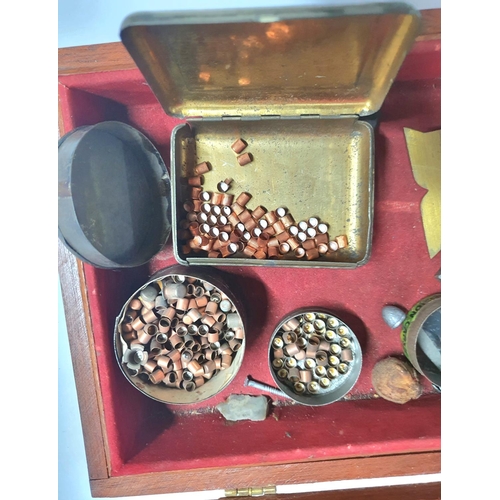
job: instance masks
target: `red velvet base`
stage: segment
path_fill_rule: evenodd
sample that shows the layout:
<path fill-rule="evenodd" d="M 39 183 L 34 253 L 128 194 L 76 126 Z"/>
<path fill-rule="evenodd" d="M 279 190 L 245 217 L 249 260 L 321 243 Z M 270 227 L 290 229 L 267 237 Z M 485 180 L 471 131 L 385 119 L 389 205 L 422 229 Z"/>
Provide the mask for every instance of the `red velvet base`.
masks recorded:
<path fill-rule="evenodd" d="M 225 390 L 207 402 L 187 407 L 176 407 L 159 404 L 140 393 L 123 377 L 113 353 L 113 327 L 115 318 L 126 299 L 157 270 L 175 263 L 171 243 L 146 266 L 131 270 L 101 270 L 85 265 L 86 276 L 113 476 L 160 471 L 296 461 L 440 449 L 440 395 L 424 380 L 425 394 L 420 399 L 401 406 L 375 397 L 371 381 L 371 369 L 384 356 L 402 354 L 398 330 L 390 330 L 381 319 L 381 308 L 387 304 L 396 304 L 408 309 L 423 297 L 440 291 L 440 283 L 434 276 L 441 266 L 441 253 L 431 260 L 427 251 L 420 212 L 420 202 L 425 192 L 413 179 L 403 131 L 406 126 L 423 132 L 440 129 L 440 41 L 417 42 L 407 58 L 383 105 L 376 141 L 375 209 L 372 257 L 366 265 L 356 270 L 245 268 L 219 267 L 228 284 L 247 306 L 247 346 L 242 366 L 237 376 Z M 322 407 L 311 408 L 282 402 L 265 422 L 227 423 L 213 407 L 232 393 L 258 394 L 242 385 L 247 374 L 272 385 L 267 362 L 268 339 L 284 314 L 306 306 L 327 308 L 347 322 L 359 337 L 363 351 L 363 368 L 357 384 L 344 400 Z M 60 98 L 65 130 L 106 120 L 125 121 L 147 135 L 157 147 L 168 166 L 171 130 L 181 121 L 167 117 L 138 70 L 128 70 L 60 77 Z"/>

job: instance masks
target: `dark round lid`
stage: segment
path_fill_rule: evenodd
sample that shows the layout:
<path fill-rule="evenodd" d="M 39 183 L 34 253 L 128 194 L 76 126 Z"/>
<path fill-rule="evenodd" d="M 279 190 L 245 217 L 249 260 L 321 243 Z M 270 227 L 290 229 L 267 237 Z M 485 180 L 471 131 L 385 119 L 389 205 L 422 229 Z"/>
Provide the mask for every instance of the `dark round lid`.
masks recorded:
<path fill-rule="evenodd" d="M 121 122 L 110 121 L 91 126 L 79 127 L 59 139 L 58 156 L 58 215 L 59 237 L 69 250 L 80 259 L 97 267 L 108 268 L 134 267 L 144 264 L 160 251 L 168 239 L 171 231 L 170 190 L 170 179 L 165 165 L 159 153 L 153 145 L 141 132 Z"/>

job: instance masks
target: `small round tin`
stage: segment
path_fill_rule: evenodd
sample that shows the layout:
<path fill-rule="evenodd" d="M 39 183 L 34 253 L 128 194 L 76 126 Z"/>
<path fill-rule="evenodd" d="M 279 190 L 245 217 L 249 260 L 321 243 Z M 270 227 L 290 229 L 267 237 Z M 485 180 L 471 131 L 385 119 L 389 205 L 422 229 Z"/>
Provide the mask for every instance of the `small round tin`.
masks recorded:
<path fill-rule="evenodd" d="M 115 321 L 114 340 L 115 355 L 121 370 L 129 382 L 143 394 L 159 402 L 178 405 L 198 403 L 207 400 L 222 391 L 235 377 L 241 365 L 245 349 L 245 320 L 242 305 L 214 271 L 204 269 L 193 271 L 181 265 L 167 268 L 156 273 L 126 301 Z M 231 306 L 227 312 L 222 312 L 218 306 L 223 301 Z"/>
<path fill-rule="evenodd" d="M 148 261 L 162 249 L 171 232 L 170 193 L 170 179 L 165 165 L 159 153 L 150 141 L 140 132 L 127 124 L 116 121 L 107 121 L 92 125 L 79 127 L 68 133 L 59 140 L 58 151 L 58 227 L 60 240 L 79 259 L 96 267 L 105 268 L 123 268 L 140 266 Z"/>
<path fill-rule="evenodd" d="M 441 385 L 441 294 L 439 293 L 427 297 L 421 300 L 411 308 L 402 324 L 401 339 L 403 346 L 404 353 L 415 369 L 440 389 Z"/>
<path fill-rule="evenodd" d="M 335 402 L 347 394 L 354 386 L 358 379 L 362 365 L 362 356 L 360 344 L 352 329 L 339 318 L 330 312 L 320 309 L 301 309 L 286 316 L 274 331 L 269 344 L 269 368 L 276 384 L 283 392 L 298 403 L 310 406 L 321 406 Z M 275 352 L 282 356 L 283 365 L 279 368 L 275 362 Z"/>

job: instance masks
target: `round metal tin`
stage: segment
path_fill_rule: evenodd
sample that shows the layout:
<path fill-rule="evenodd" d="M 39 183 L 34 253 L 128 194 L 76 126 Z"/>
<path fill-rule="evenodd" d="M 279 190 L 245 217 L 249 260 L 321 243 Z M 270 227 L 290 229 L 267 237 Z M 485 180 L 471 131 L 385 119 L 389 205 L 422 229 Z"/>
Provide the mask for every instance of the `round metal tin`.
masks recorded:
<path fill-rule="evenodd" d="M 159 271 L 155 274 L 127 300 L 115 321 L 114 336 L 114 347 L 116 358 L 122 372 L 130 383 L 143 394 L 159 402 L 178 405 L 198 403 L 206 400 L 218 394 L 229 385 L 238 372 L 244 358 L 246 332 L 245 327 L 245 313 L 241 303 L 228 288 L 216 272 L 204 268 L 193 271 L 181 265 L 176 265 Z M 120 330 L 120 326 L 128 310 L 131 301 L 150 285 L 170 277 L 176 279 L 194 278 L 205 282 L 215 287 L 216 291 L 223 294 L 233 303 L 236 312 L 240 317 L 244 336 L 240 348 L 236 351 L 231 365 L 226 369 L 220 371 L 202 385 L 190 392 L 176 388 L 169 387 L 162 383 L 155 385 L 150 383 L 146 383 L 138 376 L 131 376 L 122 362 L 127 343 L 123 340 Z"/>
<path fill-rule="evenodd" d="M 333 313 L 322 309 L 309 308 L 295 311 L 288 315 L 282 320 L 274 331 L 270 340 L 268 354 L 269 368 L 276 385 L 287 395 L 298 403 L 310 406 L 321 406 L 335 402 L 347 394 L 355 385 L 359 377 L 362 366 L 362 356 L 361 347 L 356 336 L 350 327 Z M 322 380 L 325 376 L 316 373 L 314 367 L 311 369 L 312 381 L 318 383 L 314 385 L 315 393 L 308 392 L 307 388 L 302 392 L 298 393 L 294 388 L 295 382 L 278 376 L 278 370 L 273 367 L 273 343 L 274 339 L 290 332 L 283 330 L 283 326 L 293 319 L 299 320 L 300 326 L 292 331 L 297 334 L 298 338 L 310 336 L 315 337 L 322 337 L 321 340 L 325 340 L 330 344 L 338 344 L 343 337 L 349 340 L 349 348 L 352 352 L 352 360 L 346 363 L 339 360 L 339 364 L 344 363 L 348 367 L 346 373 L 339 373 L 335 378 L 331 379 L 328 387 L 323 387 Z M 336 333 L 330 341 L 314 330 L 314 320 L 310 321 L 304 316 L 309 314 L 326 323 L 331 317 L 335 326 L 327 326 L 328 331 Z M 307 369 L 307 360 L 313 358 L 306 357 L 296 361 L 296 367 L 300 370 Z M 325 366 L 326 370 L 334 366 Z M 313 326 L 310 332 L 309 323 Z M 303 349 L 308 351 L 307 346 Z"/>
<path fill-rule="evenodd" d="M 84 262 L 103 268 L 122 268 L 139 266 L 147 262 L 162 249 L 171 232 L 170 191 L 170 179 L 165 165 L 159 153 L 150 141 L 141 132 L 122 122 L 108 121 L 94 125 L 80 127 L 68 133 L 59 140 L 58 151 L 58 220 L 59 238 L 71 252 Z"/>
<path fill-rule="evenodd" d="M 434 294 L 423 299 L 416 304 L 408 313 L 402 325 L 401 337 L 404 353 L 415 369 L 440 389 L 441 385 L 441 294 Z"/>

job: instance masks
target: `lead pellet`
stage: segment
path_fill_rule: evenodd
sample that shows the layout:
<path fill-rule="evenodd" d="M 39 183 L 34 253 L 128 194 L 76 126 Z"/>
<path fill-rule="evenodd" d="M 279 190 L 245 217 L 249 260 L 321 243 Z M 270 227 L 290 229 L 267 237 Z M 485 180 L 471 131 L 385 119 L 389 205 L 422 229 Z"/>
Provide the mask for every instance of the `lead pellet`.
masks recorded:
<path fill-rule="evenodd" d="M 338 367 L 338 371 L 343 374 L 347 373 L 348 369 L 349 369 L 348 365 L 344 363 L 340 363 Z"/>
<path fill-rule="evenodd" d="M 351 342 L 346 338 L 344 337 L 340 339 L 339 343 L 341 347 L 346 348 L 350 346 L 351 344 Z"/>
<path fill-rule="evenodd" d="M 301 382 L 296 382 L 294 385 L 294 391 L 299 394 L 305 393 L 306 385 Z"/>
<path fill-rule="evenodd" d="M 285 366 L 288 368 L 293 368 L 297 366 L 297 362 L 295 358 L 289 357 L 290 358 L 286 358 L 285 362 Z"/>
<path fill-rule="evenodd" d="M 272 362 L 272 364 L 275 369 L 279 369 L 283 367 L 283 359 L 277 358 L 275 358 Z"/>
<path fill-rule="evenodd" d="M 330 347 L 330 352 L 335 355 L 337 355 L 341 353 L 342 349 L 339 344 L 331 344 Z"/>
<path fill-rule="evenodd" d="M 319 392 L 320 388 L 319 384 L 315 381 L 312 381 L 307 384 L 307 388 L 308 392 L 312 394 L 316 394 Z"/>
<path fill-rule="evenodd" d="M 332 355 L 328 357 L 328 364 L 333 367 L 337 367 L 339 365 L 340 361 L 338 357 L 334 355 Z"/>
<path fill-rule="evenodd" d="M 327 377 L 330 379 L 335 379 L 339 374 L 337 369 L 333 367 L 331 367 L 327 369 Z"/>
<path fill-rule="evenodd" d="M 304 362 L 304 366 L 308 369 L 314 369 L 316 366 L 316 362 L 315 360 L 311 358 L 307 358 Z"/>
<path fill-rule="evenodd" d="M 314 373 L 319 377 L 323 377 L 326 375 L 327 371 L 325 367 L 326 366 L 318 366 L 314 369 Z"/>

